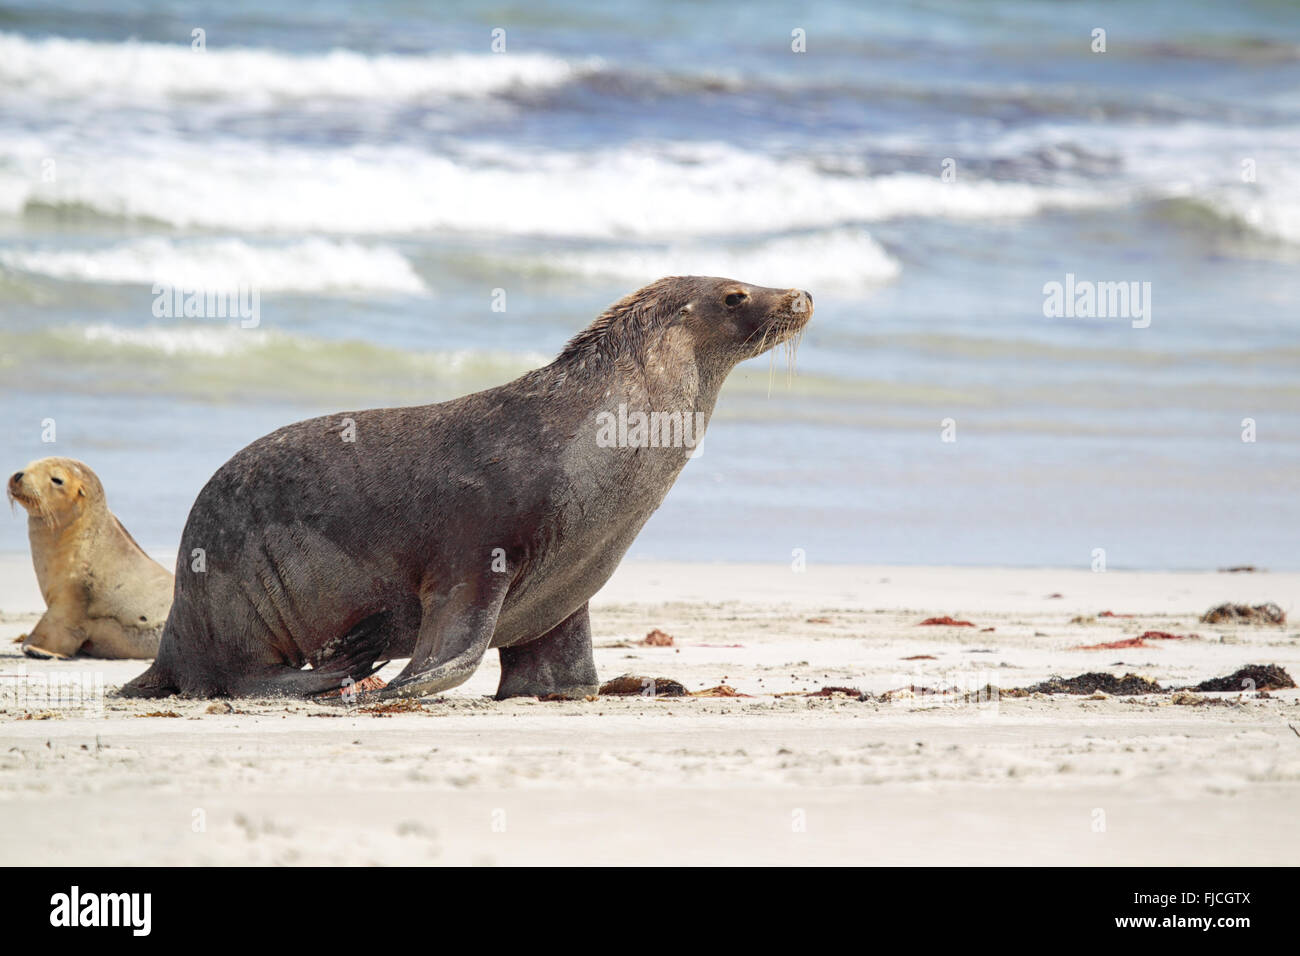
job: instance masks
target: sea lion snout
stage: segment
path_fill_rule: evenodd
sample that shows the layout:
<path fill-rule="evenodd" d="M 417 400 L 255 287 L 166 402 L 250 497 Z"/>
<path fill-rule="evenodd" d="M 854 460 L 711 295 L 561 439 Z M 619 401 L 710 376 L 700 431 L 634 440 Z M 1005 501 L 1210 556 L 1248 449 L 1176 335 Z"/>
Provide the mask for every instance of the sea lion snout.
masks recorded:
<path fill-rule="evenodd" d="M 787 309 L 792 316 L 800 320 L 796 328 L 801 328 L 810 321 L 814 310 L 812 294 L 802 289 L 791 289 L 788 294 Z"/>
<path fill-rule="evenodd" d="M 767 346 L 779 344 L 803 329 L 811 319 L 814 311 L 811 294 L 802 289 L 792 288 L 784 290 L 762 290 L 768 293 L 765 297 L 765 314 L 762 321 L 768 336 Z"/>
<path fill-rule="evenodd" d="M 33 495 L 24 491 L 23 477 L 29 474 L 30 468 L 15 472 L 9 479 L 7 483 L 7 495 L 11 501 L 21 504 L 26 508 L 33 502 Z"/>
<path fill-rule="evenodd" d="M 27 466 L 11 475 L 7 484 L 7 489 L 11 497 L 26 498 L 39 498 L 41 494 L 41 477 L 50 477 L 52 481 L 55 476 L 49 466 L 54 462 L 53 458 L 31 462 Z M 61 477 L 58 483 L 62 484 Z"/>

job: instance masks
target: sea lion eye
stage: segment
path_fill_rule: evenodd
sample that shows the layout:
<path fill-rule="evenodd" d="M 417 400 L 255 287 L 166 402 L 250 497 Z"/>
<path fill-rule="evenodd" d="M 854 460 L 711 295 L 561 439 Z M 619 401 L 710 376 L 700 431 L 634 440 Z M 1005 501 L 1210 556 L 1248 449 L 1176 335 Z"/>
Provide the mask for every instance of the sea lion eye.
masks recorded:
<path fill-rule="evenodd" d="M 734 292 L 727 295 L 725 299 L 726 306 L 735 307 L 748 299 L 748 295 L 743 292 Z"/>
<path fill-rule="evenodd" d="M 57 477 L 52 477 L 51 480 L 53 484 L 62 486 L 64 482 L 62 479 Z"/>

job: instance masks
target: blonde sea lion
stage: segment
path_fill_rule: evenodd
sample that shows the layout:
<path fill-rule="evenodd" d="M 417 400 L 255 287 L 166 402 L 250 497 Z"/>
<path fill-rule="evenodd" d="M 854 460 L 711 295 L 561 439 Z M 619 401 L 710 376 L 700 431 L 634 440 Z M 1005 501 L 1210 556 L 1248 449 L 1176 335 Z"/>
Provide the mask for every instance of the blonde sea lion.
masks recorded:
<path fill-rule="evenodd" d="M 154 665 L 122 689 L 134 696 L 307 696 L 354 685 L 387 659 L 410 658 L 407 666 L 379 696 L 428 696 L 466 681 L 491 646 L 499 649 L 502 672 L 497 696 L 587 696 L 600 688 L 592 654 L 588 601 L 606 581 L 695 450 L 724 380 L 735 365 L 795 336 L 812 317 L 811 297 L 799 290 L 763 288 L 723 278 L 675 277 L 660 280 L 614 304 L 572 340 L 554 362 L 504 385 L 440 404 L 343 413 L 292 424 L 250 444 L 219 469 L 197 496 L 182 536 L 174 602 Z M 197 571 L 188 556 L 201 552 L 206 557 Z"/>
<path fill-rule="evenodd" d="M 77 654 L 110 659 L 145 659 L 154 658 L 172 600 L 173 577 L 148 556 L 108 508 L 101 482 L 88 466 L 71 458 L 51 457 L 34 461 L 8 479 L 8 497 L 28 511 L 29 538 L 36 576 L 48 609 L 23 642 L 24 653 L 35 658 L 68 658 Z"/>

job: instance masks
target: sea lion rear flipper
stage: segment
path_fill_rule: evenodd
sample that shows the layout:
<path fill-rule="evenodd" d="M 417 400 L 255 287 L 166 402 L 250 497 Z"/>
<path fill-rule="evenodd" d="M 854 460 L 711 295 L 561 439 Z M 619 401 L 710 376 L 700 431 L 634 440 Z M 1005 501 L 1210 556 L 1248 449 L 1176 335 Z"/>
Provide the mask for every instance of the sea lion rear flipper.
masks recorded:
<path fill-rule="evenodd" d="M 179 691 L 175 681 L 166 670 L 156 661 L 140 675 L 123 685 L 120 691 L 122 696 L 154 699 L 173 695 Z"/>
<path fill-rule="evenodd" d="M 429 595 L 422 600 L 423 612 L 418 639 L 407 667 L 376 696 L 382 698 L 426 696 L 461 684 L 471 676 L 487 651 L 496 628 L 497 618 L 509 586 L 503 575 L 489 573 L 488 580 L 457 583 L 448 593 Z"/>
<path fill-rule="evenodd" d="M 315 661 L 311 669 L 296 669 L 287 665 L 269 674 L 256 674 L 230 681 L 231 696 L 291 696 L 308 697 L 334 690 L 341 690 L 365 680 L 387 664 L 388 660 L 378 660 L 387 648 L 391 635 L 392 614 L 386 610 L 364 618 L 333 645 L 334 651 Z"/>
<path fill-rule="evenodd" d="M 351 671 L 341 668 L 285 669 L 278 673 L 253 677 L 234 683 L 231 688 L 231 696 L 242 697 L 279 697 L 283 696 L 310 697 L 332 690 L 344 688 L 349 678 L 354 684 L 366 679 L 386 665 L 388 660 L 372 664 L 362 665 L 360 669 Z"/>
<path fill-rule="evenodd" d="M 182 679 L 177 675 L 185 672 L 170 656 L 161 655 L 148 670 L 122 687 L 122 696 L 153 698 L 178 694 L 189 697 L 309 697 L 322 692 L 344 687 L 348 680 L 360 682 L 387 664 L 387 660 L 376 662 L 386 648 L 390 635 L 390 615 L 385 611 L 363 619 L 335 644 L 339 652 L 317 661 L 311 669 L 298 669 L 287 663 L 264 665 L 258 670 L 240 674 L 229 668 L 223 672 Z"/>
<path fill-rule="evenodd" d="M 85 634 L 66 626 L 54 618 L 48 610 L 27 636 L 23 643 L 23 650 L 26 655 L 37 659 L 60 658 L 72 658 L 86 641 Z"/>

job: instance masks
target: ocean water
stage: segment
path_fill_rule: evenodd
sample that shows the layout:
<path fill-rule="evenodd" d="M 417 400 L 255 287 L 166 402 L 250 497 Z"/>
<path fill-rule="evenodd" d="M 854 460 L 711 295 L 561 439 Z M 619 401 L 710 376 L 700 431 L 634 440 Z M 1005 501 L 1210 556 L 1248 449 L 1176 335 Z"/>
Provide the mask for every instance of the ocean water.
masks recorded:
<path fill-rule="evenodd" d="M 705 445 L 633 548 L 636 557 L 706 560 L 849 562 L 1090 566 L 1099 547 L 1114 568 L 1300 568 L 1300 9 L 1282 2 L 1073 4 L 1051 2 L 779 3 L 260 3 L 28 3 L 0 8 L 0 471 L 52 453 L 85 459 L 105 480 L 112 507 L 146 547 L 174 548 L 193 496 L 221 463 L 250 440 L 294 419 L 344 409 L 436 401 L 502 382 L 549 359 L 608 303 L 663 274 L 713 274 L 812 291 L 818 307 L 790 377 L 781 358 L 754 360 L 732 373 Z M 260 322 L 155 315 L 155 285 L 257 289 Z M 1113 317 L 1045 316 L 1046 284 L 1136 282 L 1145 308 Z M 26 550 L 22 513 L 0 520 L 0 551 Z"/>

